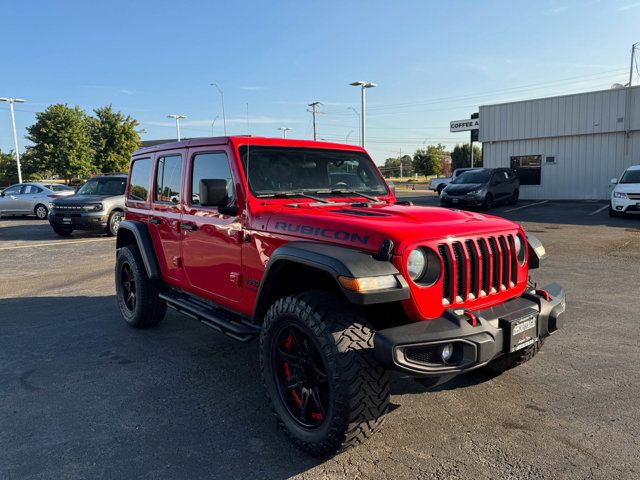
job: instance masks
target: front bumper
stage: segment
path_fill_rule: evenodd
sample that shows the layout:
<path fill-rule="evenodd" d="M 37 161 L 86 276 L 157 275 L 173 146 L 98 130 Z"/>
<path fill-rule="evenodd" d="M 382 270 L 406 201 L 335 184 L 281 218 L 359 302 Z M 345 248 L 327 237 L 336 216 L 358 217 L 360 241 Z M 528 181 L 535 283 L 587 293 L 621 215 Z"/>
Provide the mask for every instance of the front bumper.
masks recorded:
<path fill-rule="evenodd" d="M 640 212 L 640 200 L 627 199 L 623 198 L 612 198 L 611 203 L 611 208 L 615 211 L 621 213 L 625 213 Z"/>
<path fill-rule="evenodd" d="M 376 332 L 374 339 L 374 351 L 377 361 L 386 368 L 400 371 L 416 376 L 438 377 L 447 380 L 459 374 L 481 367 L 496 358 L 510 352 L 514 347 L 510 328 L 518 321 L 535 318 L 536 335 L 519 347 L 532 343 L 536 339 L 547 337 L 562 327 L 562 315 L 565 310 L 565 292 L 559 285 L 554 283 L 536 291 L 527 291 L 521 296 L 487 309 L 471 312 L 460 309 L 447 309 L 443 316 L 432 320 L 417 322 Z M 448 362 L 443 362 L 441 358 L 442 347 L 449 344 L 453 346 L 453 353 Z M 543 291 L 549 294 L 549 300 L 545 299 Z M 476 317 L 476 325 L 472 325 L 472 317 Z"/>
<path fill-rule="evenodd" d="M 482 205 L 483 201 L 483 197 L 478 195 L 468 196 L 467 195 L 453 196 L 447 195 L 446 192 L 440 198 L 441 204 L 448 206 L 464 206 L 469 207 L 478 206 Z"/>
<path fill-rule="evenodd" d="M 48 218 L 49 222 L 52 226 L 55 226 L 71 228 L 75 230 L 97 230 L 106 228 L 108 221 L 108 215 L 104 211 L 94 212 L 68 213 L 59 213 L 54 210 L 49 212 Z"/>

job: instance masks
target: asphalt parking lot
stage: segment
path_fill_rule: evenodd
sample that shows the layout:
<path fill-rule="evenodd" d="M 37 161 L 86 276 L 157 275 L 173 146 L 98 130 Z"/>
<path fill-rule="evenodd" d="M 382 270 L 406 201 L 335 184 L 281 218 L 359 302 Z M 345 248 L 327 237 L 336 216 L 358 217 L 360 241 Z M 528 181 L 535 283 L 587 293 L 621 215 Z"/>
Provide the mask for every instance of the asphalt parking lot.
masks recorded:
<path fill-rule="evenodd" d="M 392 384 L 392 407 L 383 429 L 366 444 L 328 459 L 313 459 L 297 451 L 279 432 L 267 407 L 257 367 L 257 344 L 242 345 L 172 311 L 158 328 L 142 332 L 127 327 L 117 311 L 113 287 L 114 239 L 76 232 L 70 240 L 57 237 L 47 223 L 31 219 L 0 219 L 0 478 L 222 478 L 351 478 L 435 479 L 490 478 L 525 479 L 640 479 L 640 313 L 640 218 L 609 219 L 603 203 L 522 202 L 516 207 L 497 207 L 492 213 L 518 221 L 542 240 L 550 256 L 541 270 L 532 272 L 533 279 L 540 284 L 556 281 L 566 287 L 568 308 L 565 329 L 549 339 L 540 354 L 524 366 L 493 378 L 480 373 L 464 376 L 441 388 L 429 389 L 412 380 L 396 377 Z M 414 199 L 416 203 L 435 204 L 433 195 Z"/>

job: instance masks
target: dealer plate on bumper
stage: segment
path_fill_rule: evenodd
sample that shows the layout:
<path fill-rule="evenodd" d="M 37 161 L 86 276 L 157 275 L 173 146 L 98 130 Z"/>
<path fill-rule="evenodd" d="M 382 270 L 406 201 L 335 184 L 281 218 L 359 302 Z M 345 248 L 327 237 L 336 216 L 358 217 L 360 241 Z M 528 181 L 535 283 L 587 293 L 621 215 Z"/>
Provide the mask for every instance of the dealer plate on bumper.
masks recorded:
<path fill-rule="evenodd" d="M 501 319 L 505 334 L 508 334 L 508 339 L 507 352 L 515 352 L 535 343 L 538 339 L 538 332 L 537 315 L 530 315 L 525 317 L 513 320 L 507 319 Z"/>

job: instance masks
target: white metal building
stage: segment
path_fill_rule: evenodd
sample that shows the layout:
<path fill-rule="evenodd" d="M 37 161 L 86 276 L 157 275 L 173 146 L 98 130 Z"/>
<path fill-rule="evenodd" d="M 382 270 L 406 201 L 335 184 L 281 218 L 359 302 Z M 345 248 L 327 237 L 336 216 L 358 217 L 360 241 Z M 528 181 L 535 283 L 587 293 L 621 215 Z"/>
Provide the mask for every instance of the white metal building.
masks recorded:
<path fill-rule="evenodd" d="M 481 106 L 479 139 L 483 144 L 484 167 L 512 167 L 519 171 L 522 185 L 520 195 L 522 199 L 608 199 L 610 192 L 610 178 L 619 177 L 627 166 L 640 164 L 640 87 L 622 88 L 494 105 Z"/>

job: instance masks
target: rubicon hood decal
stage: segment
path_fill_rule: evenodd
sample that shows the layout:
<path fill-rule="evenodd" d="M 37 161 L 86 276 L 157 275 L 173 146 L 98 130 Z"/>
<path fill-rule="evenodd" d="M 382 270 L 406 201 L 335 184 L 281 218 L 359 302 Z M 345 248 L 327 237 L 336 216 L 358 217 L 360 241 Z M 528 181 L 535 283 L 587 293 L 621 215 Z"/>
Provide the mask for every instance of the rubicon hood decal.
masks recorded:
<path fill-rule="evenodd" d="M 296 223 L 291 223 L 279 221 L 275 223 L 274 229 L 281 232 L 295 234 L 299 234 L 344 242 L 346 241 L 358 244 L 367 245 L 369 241 L 369 236 L 360 234 L 355 232 L 351 232 L 344 230 L 336 230 L 331 228 L 317 227 Z"/>

